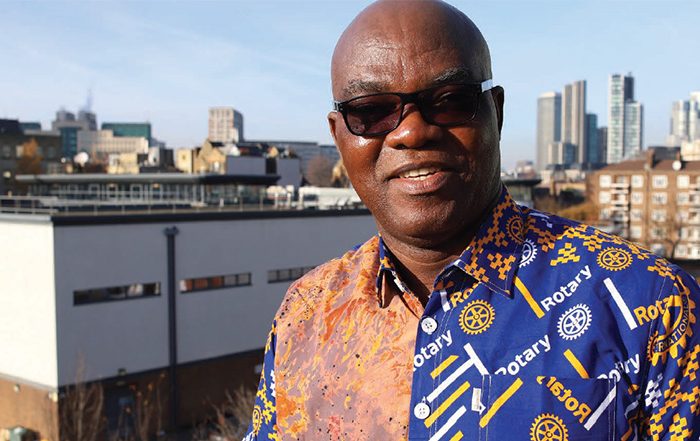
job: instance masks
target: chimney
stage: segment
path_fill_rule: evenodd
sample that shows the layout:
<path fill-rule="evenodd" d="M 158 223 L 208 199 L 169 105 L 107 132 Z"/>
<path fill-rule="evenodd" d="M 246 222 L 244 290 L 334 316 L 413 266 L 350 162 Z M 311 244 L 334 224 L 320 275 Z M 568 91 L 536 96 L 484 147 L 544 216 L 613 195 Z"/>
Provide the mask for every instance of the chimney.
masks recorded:
<path fill-rule="evenodd" d="M 655 150 L 650 148 L 646 151 L 645 165 L 645 169 L 649 170 L 653 170 L 656 161 L 655 160 Z"/>

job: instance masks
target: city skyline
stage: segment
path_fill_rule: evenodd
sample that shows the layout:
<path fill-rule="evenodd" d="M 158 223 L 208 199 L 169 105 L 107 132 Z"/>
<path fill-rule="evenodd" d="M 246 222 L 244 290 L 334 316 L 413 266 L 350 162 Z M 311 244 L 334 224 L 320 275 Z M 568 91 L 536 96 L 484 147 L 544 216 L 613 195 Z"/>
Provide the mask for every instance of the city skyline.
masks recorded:
<path fill-rule="evenodd" d="M 22 36 L 0 48 L 0 56 L 9 62 L 0 74 L 5 97 L 0 102 L 0 117 L 42 122 L 46 129 L 60 106 L 76 112 L 85 102 L 89 89 L 93 90 L 95 111 L 100 121 L 151 121 L 155 138 L 166 141 L 169 147 L 185 147 L 200 144 L 207 135 L 208 107 L 232 106 L 245 116 L 246 138 L 289 139 L 331 142 L 325 119 L 331 100 L 328 66 L 334 43 L 351 18 L 369 1 L 331 3 L 313 2 L 224 2 L 172 3 L 4 2 L 8 34 Z M 452 3 L 469 15 L 482 30 L 491 47 L 495 83 L 503 85 L 507 93 L 502 147 L 505 169 L 522 159 L 535 160 L 537 96 L 578 80 L 587 80 L 587 112 L 598 114 L 598 126 L 607 126 L 607 84 L 610 73 L 632 73 L 635 78 L 635 99 L 645 104 L 645 145 L 664 144 L 668 135 L 672 104 L 700 88 L 696 73 L 700 68 L 699 47 L 691 18 L 700 15 L 700 5 L 689 2 L 574 2 L 563 5 L 549 1 L 520 3 L 502 2 L 495 8 L 462 1 Z"/>

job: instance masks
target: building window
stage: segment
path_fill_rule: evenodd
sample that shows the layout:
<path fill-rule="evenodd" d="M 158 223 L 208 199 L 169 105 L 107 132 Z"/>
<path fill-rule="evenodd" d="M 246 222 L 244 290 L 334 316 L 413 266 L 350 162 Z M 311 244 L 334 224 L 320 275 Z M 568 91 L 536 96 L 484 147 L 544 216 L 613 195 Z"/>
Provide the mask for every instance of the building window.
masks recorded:
<path fill-rule="evenodd" d="M 651 237 L 654 239 L 660 239 L 665 238 L 666 234 L 666 228 L 662 227 L 655 227 L 651 229 Z"/>
<path fill-rule="evenodd" d="M 601 188 L 609 188 L 611 185 L 612 179 L 610 175 L 600 175 L 599 182 Z"/>
<path fill-rule="evenodd" d="M 668 184 L 668 177 L 665 175 L 654 175 L 652 179 L 652 184 L 653 188 L 666 188 Z"/>
<path fill-rule="evenodd" d="M 160 282 L 153 283 L 142 283 L 102 288 L 94 288 L 83 290 L 78 290 L 74 291 L 74 305 L 78 305 L 103 302 L 133 299 L 138 298 L 160 296 Z"/>
<path fill-rule="evenodd" d="M 642 204 L 643 202 L 643 193 L 639 192 L 633 192 L 631 196 L 632 205 L 633 204 Z"/>
<path fill-rule="evenodd" d="M 633 209 L 630 211 L 630 215 L 631 221 L 642 221 L 642 211 L 639 209 Z"/>
<path fill-rule="evenodd" d="M 667 202 L 667 193 L 663 192 L 657 192 L 652 194 L 652 202 L 655 204 L 661 205 L 665 205 Z"/>
<path fill-rule="evenodd" d="M 687 247 L 684 245 L 680 245 L 680 244 L 676 246 L 675 251 L 675 257 L 686 257 L 686 256 L 688 253 Z"/>
<path fill-rule="evenodd" d="M 642 188 L 644 185 L 644 176 L 642 175 L 633 175 L 631 181 L 633 189 L 634 188 Z"/>
<path fill-rule="evenodd" d="M 681 193 L 677 193 L 677 203 L 681 205 L 683 204 L 687 204 L 689 201 L 689 195 L 688 193 L 680 192 Z"/>
<path fill-rule="evenodd" d="M 630 229 L 630 238 L 633 239 L 638 239 L 642 238 L 642 227 L 637 225 L 635 226 L 631 226 Z"/>
<path fill-rule="evenodd" d="M 610 217 L 610 210 L 606 208 L 600 210 L 600 219 L 603 220 L 608 220 Z"/>
<path fill-rule="evenodd" d="M 677 178 L 677 187 L 680 188 L 688 188 L 690 184 L 690 177 L 687 175 L 679 175 Z"/>
<path fill-rule="evenodd" d="M 610 193 L 606 191 L 601 191 L 599 194 L 599 203 L 603 204 L 607 204 L 610 203 L 611 199 Z"/>
<path fill-rule="evenodd" d="M 666 210 L 652 210 L 651 217 L 652 221 L 657 222 L 665 222 L 666 220 Z"/>
<path fill-rule="evenodd" d="M 204 277 L 185 279 L 180 281 L 180 293 L 189 293 L 194 292 L 228 288 L 246 286 L 252 286 L 252 281 L 251 272 L 244 273 Z"/>
<path fill-rule="evenodd" d="M 284 269 L 277 269 L 268 271 L 268 283 L 288 282 L 296 280 L 316 267 L 312 266 L 309 267 L 300 267 Z"/>

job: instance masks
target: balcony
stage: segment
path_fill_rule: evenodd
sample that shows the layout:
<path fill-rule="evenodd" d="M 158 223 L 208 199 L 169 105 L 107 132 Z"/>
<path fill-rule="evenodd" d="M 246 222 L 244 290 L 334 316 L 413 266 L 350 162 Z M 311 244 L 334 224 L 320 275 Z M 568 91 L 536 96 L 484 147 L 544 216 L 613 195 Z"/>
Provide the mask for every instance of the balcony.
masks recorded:
<path fill-rule="evenodd" d="M 631 186 L 630 185 L 629 183 L 621 182 L 623 183 L 617 182 L 615 182 L 610 184 L 610 188 L 615 189 L 627 189 Z"/>

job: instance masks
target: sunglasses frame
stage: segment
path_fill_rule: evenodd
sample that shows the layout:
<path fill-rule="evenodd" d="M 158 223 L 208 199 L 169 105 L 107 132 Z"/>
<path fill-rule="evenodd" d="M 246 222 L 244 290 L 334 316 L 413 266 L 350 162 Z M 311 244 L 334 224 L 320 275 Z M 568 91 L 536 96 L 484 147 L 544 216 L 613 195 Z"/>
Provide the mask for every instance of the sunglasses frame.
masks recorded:
<path fill-rule="evenodd" d="M 351 133 L 356 136 L 370 137 L 386 135 L 397 128 L 401 123 L 404 117 L 404 109 L 406 104 L 411 103 L 416 104 L 423 119 L 426 119 L 419 99 L 422 94 L 442 87 L 451 86 L 468 86 L 478 88 L 477 93 L 478 98 L 485 92 L 494 88 L 492 79 L 488 79 L 478 83 L 452 83 L 439 85 L 435 86 L 411 93 L 389 92 L 376 93 L 354 97 L 345 101 L 333 101 L 333 110 L 341 113 L 346 126 Z M 375 96 L 388 96 L 386 95 L 398 96 L 401 101 L 399 118 L 393 128 L 379 132 L 373 133 L 356 133 L 350 126 L 347 119 L 347 114 L 348 110 L 347 105 L 353 101 Z M 426 120 L 429 124 L 441 127 L 451 127 L 461 125 L 473 120 L 477 115 L 479 107 L 479 98 L 476 104 L 474 112 L 470 118 L 463 121 L 452 123 L 438 123 Z"/>

